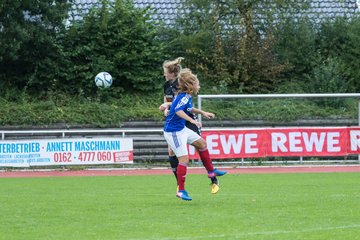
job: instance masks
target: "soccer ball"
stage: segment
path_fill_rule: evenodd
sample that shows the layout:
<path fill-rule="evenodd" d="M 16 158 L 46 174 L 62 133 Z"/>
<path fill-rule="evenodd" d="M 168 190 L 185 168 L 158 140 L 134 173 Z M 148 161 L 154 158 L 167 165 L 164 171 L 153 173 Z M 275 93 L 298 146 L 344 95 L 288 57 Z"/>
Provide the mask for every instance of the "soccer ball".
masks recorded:
<path fill-rule="evenodd" d="M 112 78 L 112 77 L 109 73 L 105 72 L 101 72 L 97 74 L 95 78 L 95 82 L 96 86 L 102 89 L 103 89 L 107 88 L 111 86 L 113 81 Z"/>

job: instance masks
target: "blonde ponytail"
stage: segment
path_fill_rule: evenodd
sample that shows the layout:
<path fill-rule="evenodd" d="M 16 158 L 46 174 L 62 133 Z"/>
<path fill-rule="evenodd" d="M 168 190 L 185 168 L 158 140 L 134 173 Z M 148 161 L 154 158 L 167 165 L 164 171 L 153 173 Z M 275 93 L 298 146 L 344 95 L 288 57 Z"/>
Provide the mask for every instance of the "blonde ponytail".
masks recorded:
<path fill-rule="evenodd" d="M 179 57 L 174 60 L 170 61 L 165 61 L 163 64 L 163 68 L 169 69 L 168 70 L 168 72 L 176 75 L 177 76 L 182 68 L 180 64 L 183 59 L 184 61 L 184 58 L 183 57 Z"/>

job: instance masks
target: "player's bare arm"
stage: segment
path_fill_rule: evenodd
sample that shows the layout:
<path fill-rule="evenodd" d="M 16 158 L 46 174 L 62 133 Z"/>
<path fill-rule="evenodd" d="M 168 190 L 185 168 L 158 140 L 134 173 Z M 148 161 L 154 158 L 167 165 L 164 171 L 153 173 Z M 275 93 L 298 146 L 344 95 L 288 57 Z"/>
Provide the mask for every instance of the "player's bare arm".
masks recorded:
<path fill-rule="evenodd" d="M 191 112 L 195 114 L 200 114 L 208 119 L 210 119 L 215 118 L 215 114 L 210 112 L 206 112 L 198 109 L 196 108 L 192 108 L 192 111 Z"/>
<path fill-rule="evenodd" d="M 164 102 L 164 103 L 160 105 L 159 110 L 162 111 L 166 111 L 164 110 L 169 109 L 170 105 L 171 107 L 172 102 Z"/>
<path fill-rule="evenodd" d="M 180 110 L 181 111 L 177 111 L 176 114 L 177 115 L 180 117 L 193 124 L 200 128 L 202 127 L 202 124 L 199 122 L 198 122 L 192 118 L 187 115 L 184 111 Z"/>

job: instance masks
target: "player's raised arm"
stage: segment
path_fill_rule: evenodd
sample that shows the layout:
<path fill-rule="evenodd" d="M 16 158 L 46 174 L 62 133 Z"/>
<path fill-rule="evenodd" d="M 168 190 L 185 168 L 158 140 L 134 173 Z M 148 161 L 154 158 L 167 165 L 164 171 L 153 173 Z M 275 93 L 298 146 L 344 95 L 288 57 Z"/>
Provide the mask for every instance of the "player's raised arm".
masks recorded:
<path fill-rule="evenodd" d="M 192 111 L 191 112 L 195 114 L 200 114 L 208 119 L 210 119 L 215 118 L 215 114 L 210 112 L 203 111 L 196 108 L 192 108 Z"/>

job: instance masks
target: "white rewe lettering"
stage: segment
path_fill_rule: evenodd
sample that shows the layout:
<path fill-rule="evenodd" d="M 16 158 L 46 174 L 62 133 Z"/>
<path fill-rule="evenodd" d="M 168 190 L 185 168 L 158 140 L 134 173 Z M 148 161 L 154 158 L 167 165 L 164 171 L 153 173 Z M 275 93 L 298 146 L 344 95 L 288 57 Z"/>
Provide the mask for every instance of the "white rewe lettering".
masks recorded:
<path fill-rule="evenodd" d="M 289 135 L 289 148 L 290 152 L 302 152 L 303 150 L 302 146 L 301 148 L 301 133 L 299 132 L 290 132 Z M 298 146 L 299 144 L 300 146 Z"/>
<path fill-rule="evenodd" d="M 326 133 L 325 132 L 321 132 L 320 135 L 320 137 L 318 133 L 312 132 L 309 138 L 309 134 L 306 132 L 304 132 L 302 133 L 305 147 L 307 152 L 312 152 L 313 150 L 314 145 L 315 147 L 316 152 L 322 152 L 326 135 Z"/>
<path fill-rule="evenodd" d="M 340 132 L 320 132 L 322 133 L 312 132 L 309 137 L 309 133 L 305 132 L 294 132 L 284 133 L 275 132 L 271 133 L 272 141 L 272 152 L 304 152 L 304 146 L 306 152 L 312 152 L 315 145 L 316 152 L 323 152 L 326 144 L 327 152 L 340 152 L 341 148 L 339 144 Z M 289 149 L 286 146 L 288 143 Z M 326 142 L 324 141 L 326 137 Z"/>
<path fill-rule="evenodd" d="M 352 151 L 356 151 L 360 149 L 360 130 L 351 130 L 350 133 L 351 150 Z"/>
<path fill-rule="evenodd" d="M 288 150 L 285 145 L 285 143 L 287 140 L 287 138 L 285 134 L 283 133 L 279 133 L 273 132 L 272 134 L 271 132 L 272 152 L 277 152 L 279 151 L 284 152 L 288 152 Z"/>
<path fill-rule="evenodd" d="M 257 144 L 257 142 L 258 134 L 245 134 L 245 152 L 248 153 L 258 153 L 259 151 L 259 149 L 255 147 Z"/>
<path fill-rule="evenodd" d="M 220 135 L 220 139 L 223 150 L 225 154 L 229 154 L 231 150 L 232 149 L 233 149 L 235 154 L 237 154 L 241 152 L 241 150 L 243 142 L 243 134 L 239 134 L 237 139 L 236 140 L 235 135 L 229 135 L 228 140 L 226 139 L 226 135 Z"/>
<path fill-rule="evenodd" d="M 220 154 L 220 150 L 218 149 L 219 145 L 218 147 L 218 141 L 217 141 L 219 137 L 217 136 L 219 135 L 209 135 L 206 137 L 207 147 L 208 149 L 210 154 Z"/>
<path fill-rule="evenodd" d="M 340 134 L 339 132 L 329 132 L 327 138 L 328 152 L 340 152 L 341 150 L 342 149 L 338 146 L 334 146 L 339 144 L 339 140 Z"/>

